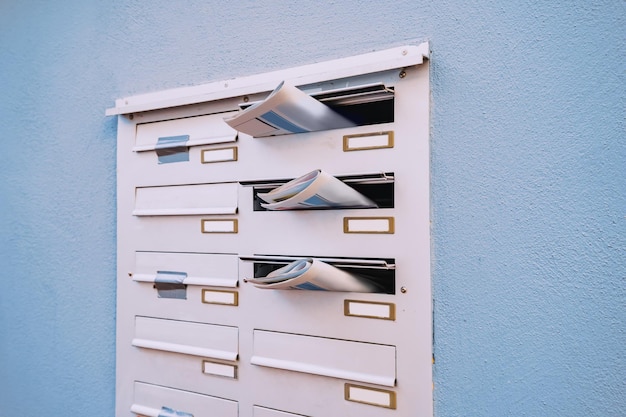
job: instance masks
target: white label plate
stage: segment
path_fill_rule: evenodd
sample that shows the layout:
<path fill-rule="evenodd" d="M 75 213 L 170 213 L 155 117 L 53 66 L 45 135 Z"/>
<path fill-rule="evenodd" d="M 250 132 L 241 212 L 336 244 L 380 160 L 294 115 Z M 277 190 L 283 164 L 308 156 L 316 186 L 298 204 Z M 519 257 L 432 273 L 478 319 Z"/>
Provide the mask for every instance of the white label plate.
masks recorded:
<path fill-rule="evenodd" d="M 222 162 L 237 161 L 238 155 L 238 147 L 230 147 L 228 148 L 212 149 L 208 149 L 202 150 L 201 161 L 203 164 L 210 163 Z"/>
<path fill-rule="evenodd" d="M 220 376 L 236 379 L 237 377 L 237 366 L 233 365 L 215 362 L 203 360 L 202 370 L 204 374 Z"/>
<path fill-rule="evenodd" d="M 395 320 L 395 305 L 392 303 L 385 303 L 350 300 L 344 300 L 344 315 L 349 316 L 390 320 Z"/>
<path fill-rule="evenodd" d="M 384 234 L 394 234 L 394 217 L 344 217 L 344 233 L 361 233 Z"/>
<path fill-rule="evenodd" d="M 238 224 L 237 219 L 227 219 L 223 220 L 203 219 L 202 222 L 202 233 L 238 233 Z"/>
<path fill-rule="evenodd" d="M 237 306 L 238 304 L 238 293 L 235 291 L 224 291 L 204 289 L 202 291 L 202 302 L 208 304 L 215 304 Z"/>
<path fill-rule="evenodd" d="M 350 151 L 365 150 L 387 148 L 393 148 L 394 144 L 393 139 L 393 131 L 389 131 L 387 132 L 381 132 L 362 134 L 344 136 L 343 149 L 345 151 Z"/>
<path fill-rule="evenodd" d="M 394 409 L 396 408 L 396 393 L 393 391 L 377 389 L 350 384 L 345 384 L 345 400 L 356 402 Z"/>

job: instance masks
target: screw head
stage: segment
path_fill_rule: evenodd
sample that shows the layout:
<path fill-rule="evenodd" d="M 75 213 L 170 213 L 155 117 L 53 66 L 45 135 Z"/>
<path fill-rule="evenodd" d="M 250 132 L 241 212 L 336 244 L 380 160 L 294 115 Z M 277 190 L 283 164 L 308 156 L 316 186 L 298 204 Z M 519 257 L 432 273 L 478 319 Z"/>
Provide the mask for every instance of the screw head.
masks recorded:
<path fill-rule="evenodd" d="M 400 293 L 405 293 L 407 292 L 407 288 L 403 286 L 404 287 L 401 287 L 400 291 L 402 292 Z"/>

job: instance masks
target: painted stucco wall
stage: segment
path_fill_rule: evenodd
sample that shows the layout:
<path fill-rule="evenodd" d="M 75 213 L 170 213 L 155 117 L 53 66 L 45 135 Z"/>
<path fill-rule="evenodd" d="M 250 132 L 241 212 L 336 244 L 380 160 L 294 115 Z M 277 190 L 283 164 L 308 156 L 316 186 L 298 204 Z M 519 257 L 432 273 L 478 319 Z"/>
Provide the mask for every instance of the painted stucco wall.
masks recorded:
<path fill-rule="evenodd" d="M 432 217 L 433 295 L 435 302 L 435 408 L 437 416 L 626 416 L 626 145 L 625 136 L 626 4 L 622 1 L 384 1 L 175 1 L 157 0 L 67 1 L 3 0 L 0 4 L 0 260 L 0 416 L 110 416 L 114 414 L 115 231 L 115 161 L 116 119 L 103 115 L 118 97 L 262 72 L 429 40 L 432 52 Z"/>

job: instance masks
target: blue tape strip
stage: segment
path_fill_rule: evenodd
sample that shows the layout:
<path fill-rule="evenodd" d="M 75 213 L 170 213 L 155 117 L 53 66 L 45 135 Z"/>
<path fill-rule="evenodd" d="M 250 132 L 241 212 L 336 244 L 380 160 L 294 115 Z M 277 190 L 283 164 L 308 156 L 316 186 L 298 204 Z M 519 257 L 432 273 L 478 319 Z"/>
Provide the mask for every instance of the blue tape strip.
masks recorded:
<path fill-rule="evenodd" d="M 189 139 L 189 135 L 179 135 L 181 136 L 160 137 L 157 142 L 155 148 L 158 158 L 159 164 L 189 161 L 189 150 L 186 144 Z"/>
<path fill-rule="evenodd" d="M 187 276 L 186 272 L 163 271 L 157 271 L 157 275 L 155 279 L 155 286 L 159 298 L 180 299 L 187 299 L 186 294 L 186 290 L 187 286 L 184 284 L 184 280 Z"/>

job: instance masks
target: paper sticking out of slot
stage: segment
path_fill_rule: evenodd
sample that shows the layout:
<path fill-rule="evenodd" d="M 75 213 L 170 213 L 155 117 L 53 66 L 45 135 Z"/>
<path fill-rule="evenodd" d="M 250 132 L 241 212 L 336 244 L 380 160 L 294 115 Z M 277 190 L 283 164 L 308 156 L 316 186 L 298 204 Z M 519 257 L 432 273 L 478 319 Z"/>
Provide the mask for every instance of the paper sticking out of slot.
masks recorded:
<path fill-rule="evenodd" d="M 281 82 L 265 100 L 251 106 L 232 117 L 224 119 L 228 125 L 240 132 L 256 137 L 263 137 L 351 127 L 355 126 L 355 124 L 339 114 L 326 105 L 313 98 L 292 85 Z"/>
<path fill-rule="evenodd" d="M 333 176 L 320 170 L 315 170 L 289 182 L 267 193 L 259 193 L 258 197 L 266 202 L 260 205 L 269 210 L 323 209 L 332 208 L 377 208 L 376 204 L 371 200 Z"/>
<path fill-rule="evenodd" d="M 193 414 L 192 414 L 178 410 L 175 410 L 169 407 L 167 407 L 163 406 L 160 411 L 158 415 L 158 417 L 193 417 Z"/>
<path fill-rule="evenodd" d="M 271 272 L 267 276 L 258 278 L 250 278 L 245 280 L 254 284 L 256 288 L 269 289 L 285 289 L 331 291 L 346 292 L 377 292 L 378 288 L 374 283 L 363 277 L 350 273 L 318 260 L 310 258 L 295 261 L 281 268 Z"/>

